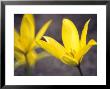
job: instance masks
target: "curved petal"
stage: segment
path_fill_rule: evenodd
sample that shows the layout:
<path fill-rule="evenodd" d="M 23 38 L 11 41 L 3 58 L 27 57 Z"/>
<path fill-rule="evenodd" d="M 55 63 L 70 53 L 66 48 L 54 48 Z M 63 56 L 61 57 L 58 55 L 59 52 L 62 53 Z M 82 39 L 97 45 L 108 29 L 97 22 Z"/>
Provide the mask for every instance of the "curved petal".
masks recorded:
<path fill-rule="evenodd" d="M 39 31 L 36 36 L 36 40 L 38 40 L 42 38 L 42 37 L 45 33 L 48 28 L 52 22 L 52 20 L 49 20 L 49 21 L 45 23 Z"/>
<path fill-rule="evenodd" d="M 38 56 L 36 52 L 33 50 L 32 50 L 28 52 L 27 57 L 28 62 L 31 67 L 33 67 L 36 62 Z"/>
<path fill-rule="evenodd" d="M 82 31 L 80 43 L 82 49 L 84 46 L 86 46 L 86 39 L 88 28 L 88 24 L 89 26 L 90 18 L 85 24 L 83 30 Z"/>
<path fill-rule="evenodd" d="M 65 47 L 68 51 L 75 50 L 76 52 L 79 51 L 80 46 L 79 39 L 79 35 L 76 27 L 72 21 L 68 19 L 63 19 L 62 30 L 62 37 L 63 43 Z"/>
<path fill-rule="evenodd" d="M 58 48 L 62 50 L 66 50 L 65 49 L 62 45 L 52 38 L 48 36 L 43 36 L 43 37 L 46 41 L 47 42 L 52 45 L 53 45 Z"/>
<path fill-rule="evenodd" d="M 18 33 L 17 34 L 16 30 L 14 30 L 14 48 L 16 48 L 24 52 L 25 51 L 21 44 L 20 43 L 20 37 Z"/>
<path fill-rule="evenodd" d="M 20 52 L 15 50 L 14 52 L 14 56 L 17 62 L 18 64 L 19 62 L 19 65 L 25 64 L 25 58 L 24 54 L 23 54 Z"/>
<path fill-rule="evenodd" d="M 47 41 L 40 40 L 36 42 L 42 47 L 40 48 L 42 48 L 46 50 L 46 51 L 54 56 L 55 56 L 55 57 L 60 59 L 62 55 L 63 56 L 65 54 L 65 50 L 63 46 L 61 45 L 56 41 L 52 38 L 50 37 L 44 36 L 44 39 Z"/>
<path fill-rule="evenodd" d="M 91 39 L 86 46 L 79 51 L 75 58 L 79 60 L 81 60 L 81 56 L 82 57 L 89 51 L 91 47 L 97 44 L 95 40 L 93 39 Z"/>
<path fill-rule="evenodd" d="M 35 25 L 34 18 L 32 14 L 25 14 L 23 17 L 21 24 L 20 31 L 20 37 L 22 45 L 27 49 L 27 48 L 33 40 L 35 35 Z"/>

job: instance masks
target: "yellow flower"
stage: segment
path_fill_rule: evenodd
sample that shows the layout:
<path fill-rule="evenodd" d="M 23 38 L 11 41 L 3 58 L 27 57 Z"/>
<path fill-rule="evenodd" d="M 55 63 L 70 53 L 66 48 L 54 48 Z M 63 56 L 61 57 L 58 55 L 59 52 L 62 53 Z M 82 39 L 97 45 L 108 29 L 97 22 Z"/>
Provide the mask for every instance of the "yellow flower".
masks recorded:
<path fill-rule="evenodd" d="M 43 36 L 43 38 L 46 40 L 39 40 L 38 43 L 41 47 L 54 56 L 60 60 L 64 63 L 68 65 L 74 66 L 73 65 L 77 66 L 81 61 L 83 57 L 89 50 L 92 46 L 96 45 L 96 41 L 93 39 L 91 39 L 88 43 L 87 45 L 86 42 L 86 38 L 88 27 L 88 23 L 89 25 L 90 20 L 87 21 L 84 26 L 83 31 L 82 29 L 81 39 L 79 39 L 79 36 L 78 31 L 75 25 L 71 20 L 67 19 L 63 19 L 62 26 L 62 39 L 64 46 L 63 46 L 57 42 L 57 41 L 52 38 L 47 36 Z"/>
<path fill-rule="evenodd" d="M 29 66 L 33 66 L 35 63 L 38 56 L 38 55 L 35 50 L 35 48 L 39 47 L 38 46 L 35 41 L 39 40 L 44 34 L 52 21 L 50 20 L 43 25 L 37 35 L 35 37 L 35 25 L 34 16 L 30 14 L 25 14 L 23 17 L 21 24 L 20 31 L 20 35 L 15 29 L 14 32 L 14 55 L 17 62 L 16 63 L 17 65 L 26 64 L 27 61 L 29 65 Z"/>

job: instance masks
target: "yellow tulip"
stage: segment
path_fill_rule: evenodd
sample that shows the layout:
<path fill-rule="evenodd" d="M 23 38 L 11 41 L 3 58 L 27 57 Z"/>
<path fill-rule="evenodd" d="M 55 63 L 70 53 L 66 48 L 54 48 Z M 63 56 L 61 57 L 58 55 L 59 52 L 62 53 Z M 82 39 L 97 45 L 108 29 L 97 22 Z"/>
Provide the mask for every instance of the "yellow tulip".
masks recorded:
<path fill-rule="evenodd" d="M 48 28 L 52 21 L 50 20 L 43 25 L 36 36 L 35 35 L 35 25 L 34 16 L 31 14 L 25 14 L 22 19 L 20 30 L 20 33 L 18 33 L 14 28 L 14 55 L 17 62 L 15 63 L 18 65 L 20 65 L 28 63 L 28 65 L 32 67 L 35 63 L 38 57 L 38 55 L 35 50 L 36 47 L 38 47 L 38 43 L 37 45 L 35 41 L 39 40 L 44 34 Z"/>
<path fill-rule="evenodd" d="M 93 39 L 91 39 L 86 45 L 86 39 L 88 27 L 88 25 L 90 21 L 90 20 L 87 21 L 84 26 L 83 31 L 82 29 L 81 39 L 79 39 L 79 36 L 78 31 L 75 25 L 71 20 L 67 19 L 63 19 L 62 24 L 62 39 L 64 46 L 63 46 L 55 40 L 52 38 L 48 36 L 44 36 L 42 37 L 46 40 L 42 40 L 42 39 L 37 42 L 39 45 L 49 53 L 51 54 L 60 60 L 64 63 L 68 65 L 74 66 L 78 66 L 80 63 L 85 54 L 89 51 L 92 46 L 96 45 L 96 41 Z"/>

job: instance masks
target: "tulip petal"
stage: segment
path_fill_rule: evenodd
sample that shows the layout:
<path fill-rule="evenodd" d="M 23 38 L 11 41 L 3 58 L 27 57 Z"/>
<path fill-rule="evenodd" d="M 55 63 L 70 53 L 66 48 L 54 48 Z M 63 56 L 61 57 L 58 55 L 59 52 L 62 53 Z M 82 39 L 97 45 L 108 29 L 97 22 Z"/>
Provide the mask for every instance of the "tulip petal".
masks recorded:
<path fill-rule="evenodd" d="M 29 66 L 33 67 L 36 62 L 38 56 L 36 52 L 34 50 L 30 50 L 32 51 L 29 51 L 27 55 L 27 59 L 29 64 Z"/>
<path fill-rule="evenodd" d="M 37 35 L 36 36 L 36 40 L 38 40 L 42 38 L 42 36 L 43 36 L 50 25 L 52 21 L 53 20 L 49 20 L 49 21 L 45 23 L 39 31 Z"/>
<path fill-rule="evenodd" d="M 16 30 L 14 30 L 14 48 L 18 49 L 24 52 L 25 51 L 21 44 L 20 43 L 20 37 L 18 33 L 17 34 Z"/>
<path fill-rule="evenodd" d="M 76 27 L 73 22 L 68 19 L 63 19 L 62 30 L 62 37 L 63 43 L 65 47 L 68 51 L 75 50 L 76 52 L 79 51 L 80 46 L 79 39 L 79 35 Z"/>
<path fill-rule="evenodd" d="M 63 57 L 62 55 L 61 61 L 65 64 L 72 66 L 76 66 L 78 64 L 77 60 L 70 56 L 66 55 L 64 55 Z"/>
<path fill-rule="evenodd" d="M 16 29 L 14 29 L 14 37 L 15 37 L 14 39 L 15 41 L 19 41 L 19 37 L 20 39 L 18 32 L 17 33 Z"/>
<path fill-rule="evenodd" d="M 57 58 L 59 58 L 60 59 L 63 54 L 64 56 L 65 50 L 62 45 L 61 45 L 56 41 L 52 38 L 50 37 L 44 36 L 44 39 L 47 41 L 40 40 L 36 42 L 42 47 L 40 48 L 42 48 L 46 50 L 47 52 L 51 54 Z"/>
<path fill-rule="evenodd" d="M 82 57 L 89 51 L 91 47 L 97 44 L 95 40 L 93 39 L 91 39 L 85 47 L 80 50 L 75 58 L 79 60 L 81 60 L 81 56 Z"/>
<path fill-rule="evenodd" d="M 83 29 L 82 32 L 81 36 L 81 40 L 80 43 L 81 41 L 80 45 L 81 43 L 81 48 L 84 48 L 82 47 L 86 46 L 86 39 L 88 28 L 88 24 L 89 26 L 90 18 L 85 24 Z"/>
<path fill-rule="evenodd" d="M 14 56 L 17 62 L 18 64 L 19 62 L 19 65 L 25 64 L 25 58 L 24 54 L 23 54 L 20 52 L 15 50 L 14 52 Z"/>
<path fill-rule="evenodd" d="M 20 37 L 22 45 L 26 48 L 27 51 L 27 48 L 33 40 L 35 35 L 35 24 L 33 15 L 29 14 L 25 14 L 23 17 L 21 24 L 20 31 Z"/>
<path fill-rule="evenodd" d="M 52 38 L 48 36 L 43 36 L 44 39 L 50 44 L 55 46 L 60 49 L 64 51 L 65 49 L 62 45 Z"/>
<path fill-rule="evenodd" d="M 33 41 L 29 48 L 29 51 L 34 49 L 39 48 L 39 45 L 37 44 L 35 40 L 33 40 Z"/>

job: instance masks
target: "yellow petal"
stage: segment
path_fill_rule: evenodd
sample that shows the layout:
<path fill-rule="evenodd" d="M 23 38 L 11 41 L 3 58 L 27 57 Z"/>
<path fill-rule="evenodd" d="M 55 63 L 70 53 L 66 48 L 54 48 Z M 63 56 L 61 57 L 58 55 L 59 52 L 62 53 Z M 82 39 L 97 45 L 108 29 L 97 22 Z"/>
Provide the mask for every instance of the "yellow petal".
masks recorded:
<path fill-rule="evenodd" d="M 24 49 L 20 43 L 20 37 L 18 33 L 17 34 L 16 30 L 14 30 L 14 48 L 18 49 L 24 52 Z"/>
<path fill-rule="evenodd" d="M 33 15 L 29 14 L 25 14 L 23 17 L 21 24 L 20 31 L 20 35 L 21 39 L 20 37 L 22 45 L 26 48 L 28 47 L 31 42 L 32 42 L 35 35 L 35 24 Z"/>
<path fill-rule="evenodd" d="M 29 51 L 34 49 L 39 48 L 39 46 L 34 39 L 32 43 L 30 46 Z"/>
<path fill-rule="evenodd" d="M 16 31 L 16 29 L 14 29 L 14 39 L 15 41 L 19 41 L 19 35 Z"/>
<path fill-rule="evenodd" d="M 60 59 L 63 54 L 64 56 L 65 50 L 62 45 L 61 45 L 56 41 L 52 38 L 50 37 L 44 36 L 44 39 L 47 41 L 40 40 L 36 42 L 40 45 L 40 47 L 44 49 L 49 53 L 56 57 L 57 58 L 59 58 Z"/>
<path fill-rule="evenodd" d="M 83 58 L 83 56 L 82 56 L 79 61 L 80 64 Z"/>
<path fill-rule="evenodd" d="M 81 47 L 82 49 L 85 45 L 86 47 L 86 38 L 88 29 L 88 25 L 90 21 L 90 18 L 85 24 L 83 30 L 82 29 L 81 40 Z"/>
<path fill-rule="evenodd" d="M 39 31 L 37 35 L 36 36 L 36 40 L 38 40 L 42 38 L 42 36 L 43 36 L 50 25 L 52 21 L 53 20 L 49 20 L 49 21 L 45 23 Z"/>
<path fill-rule="evenodd" d="M 82 57 L 89 51 L 91 47 L 97 44 L 95 40 L 93 39 L 91 39 L 85 47 L 80 50 L 75 58 L 79 60 L 81 60 L 81 56 Z"/>
<path fill-rule="evenodd" d="M 76 66 L 78 64 L 77 60 L 70 56 L 66 55 L 64 55 L 61 59 L 61 61 L 65 64 L 72 66 Z"/>
<path fill-rule="evenodd" d="M 27 57 L 28 62 L 31 67 L 33 67 L 36 62 L 38 54 L 37 56 L 37 53 L 33 50 L 32 50 L 28 52 Z"/>
<path fill-rule="evenodd" d="M 76 52 L 79 51 L 80 46 L 79 39 L 79 35 L 76 27 L 73 22 L 68 19 L 63 19 L 62 30 L 62 37 L 63 43 L 65 47 L 68 51 L 75 50 Z"/>
<path fill-rule="evenodd" d="M 16 60 L 19 64 L 20 65 L 25 64 L 25 58 L 24 54 L 23 54 L 20 52 L 15 50 L 14 52 L 14 56 Z"/>

